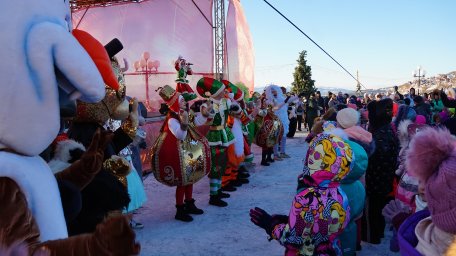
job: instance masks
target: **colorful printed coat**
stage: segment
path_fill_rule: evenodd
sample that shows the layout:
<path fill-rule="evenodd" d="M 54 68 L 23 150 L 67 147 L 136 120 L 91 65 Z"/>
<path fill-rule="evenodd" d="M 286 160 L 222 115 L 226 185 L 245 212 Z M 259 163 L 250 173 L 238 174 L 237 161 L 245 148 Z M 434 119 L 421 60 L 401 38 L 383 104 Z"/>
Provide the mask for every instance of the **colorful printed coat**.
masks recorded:
<path fill-rule="evenodd" d="M 340 138 L 330 134 L 321 134 L 312 141 L 308 151 L 303 172 L 298 179 L 298 191 L 293 200 L 287 224 L 279 224 L 274 227 L 271 238 L 278 240 L 286 249 L 286 255 L 303 255 L 307 256 L 320 255 L 343 255 L 338 237 L 349 222 L 350 216 L 349 203 L 346 195 L 338 184 L 350 171 L 353 166 L 354 158 L 350 146 Z"/>

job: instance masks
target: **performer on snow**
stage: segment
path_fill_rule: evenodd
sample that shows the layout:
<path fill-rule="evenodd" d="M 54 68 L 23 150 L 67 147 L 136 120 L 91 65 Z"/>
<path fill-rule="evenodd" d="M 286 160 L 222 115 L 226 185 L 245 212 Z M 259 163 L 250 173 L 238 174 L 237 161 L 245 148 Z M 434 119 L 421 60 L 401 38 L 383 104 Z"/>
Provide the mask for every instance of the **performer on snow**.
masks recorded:
<path fill-rule="evenodd" d="M 227 124 L 231 129 L 235 137 L 235 142 L 232 146 L 235 154 L 231 153 L 233 157 L 232 160 L 229 158 L 227 170 L 222 179 L 222 188 L 229 186 L 240 186 L 249 182 L 248 179 L 238 177 L 239 173 L 239 169 L 247 157 L 252 158 L 253 156 L 249 146 L 245 140 L 244 135 L 247 130 L 246 125 L 251 121 L 251 117 L 245 112 L 244 93 L 240 88 L 226 80 L 222 80 L 222 82 L 226 87 L 233 105 L 235 104 L 240 107 L 240 111 L 229 116 Z"/>
<path fill-rule="evenodd" d="M 265 166 L 269 166 L 274 160 L 272 157 L 273 152 L 273 148 L 281 139 L 284 134 L 284 128 L 281 121 L 275 114 L 273 110 L 273 106 L 271 104 L 267 104 L 267 101 L 264 96 L 261 101 L 262 102 L 262 106 L 255 120 L 255 144 L 262 148 L 262 156 L 261 165 Z"/>
<path fill-rule="evenodd" d="M 169 108 L 167 116 L 161 129 L 161 132 L 152 149 L 152 170 L 155 177 L 159 182 L 169 186 L 177 186 L 176 191 L 176 204 L 177 212 L 174 218 L 188 223 L 194 219 L 188 214 L 204 214 L 203 210 L 196 207 L 192 194 L 193 190 L 193 185 L 207 174 L 210 169 L 211 163 L 209 143 L 205 137 L 201 135 L 189 121 L 189 116 L 186 102 L 183 96 L 168 85 L 160 89 L 159 94 L 167 104 Z"/>
<path fill-rule="evenodd" d="M 288 109 L 288 104 L 299 98 L 294 96 L 286 98 L 280 87 L 276 85 L 269 85 L 266 89 L 266 97 L 269 102 L 267 104 L 271 104 L 275 113 L 279 118 L 283 125 L 284 131 L 288 132 L 289 128 Z M 275 160 L 279 160 L 280 161 L 284 158 L 290 158 L 286 153 L 286 136 L 282 136 L 278 143 L 274 147 L 274 156 Z"/>
<path fill-rule="evenodd" d="M 199 80 L 197 84 L 197 90 L 200 95 L 205 98 L 211 98 L 210 108 L 201 108 L 206 113 L 204 117 L 209 119 L 210 123 L 209 133 L 205 136 L 208 139 L 211 150 L 212 165 L 209 177 L 210 179 L 210 197 L 209 204 L 221 207 L 229 205 L 221 199 L 222 195 L 220 192 L 222 181 L 222 176 L 225 172 L 227 165 L 228 158 L 227 153 L 227 147 L 234 143 L 234 136 L 230 128 L 226 126 L 228 115 L 232 112 L 239 112 L 239 106 L 236 105 L 232 107 L 230 100 L 225 97 L 225 85 L 217 80 L 212 78 L 204 77 Z"/>

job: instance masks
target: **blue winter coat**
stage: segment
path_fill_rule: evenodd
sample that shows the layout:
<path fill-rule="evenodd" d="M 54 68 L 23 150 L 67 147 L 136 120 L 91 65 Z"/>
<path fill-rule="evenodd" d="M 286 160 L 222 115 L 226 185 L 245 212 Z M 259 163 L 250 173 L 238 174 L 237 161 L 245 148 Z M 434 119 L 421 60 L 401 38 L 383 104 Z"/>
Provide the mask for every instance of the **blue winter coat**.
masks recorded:
<path fill-rule="evenodd" d="M 362 146 L 352 141 L 346 141 L 350 146 L 356 159 L 355 164 L 352 170 L 341 182 L 341 188 L 346 194 L 349 201 L 351 219 L 347 226 L 339 238 L 340 238 L 344 256 L 352 255 L 356 255 L 357 233 L 357 226 L 355 222 L 362 215 L 366 194 L 364 186 L 359 180 L 365 174 L 368 164 L 368 157 L 366 152 Z"/>

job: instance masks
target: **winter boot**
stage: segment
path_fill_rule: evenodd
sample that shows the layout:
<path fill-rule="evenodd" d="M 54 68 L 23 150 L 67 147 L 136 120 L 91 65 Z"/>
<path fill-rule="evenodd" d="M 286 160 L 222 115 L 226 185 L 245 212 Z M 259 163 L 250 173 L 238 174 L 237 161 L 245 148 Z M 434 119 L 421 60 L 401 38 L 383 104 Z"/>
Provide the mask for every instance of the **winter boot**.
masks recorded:
<path fill-rule="evenodd" d="M 175 217 L 176 220 L 180 220 L 184 222 L 189 222 L 193 221 L 193 218 L 189 215 L 187 213 L 185 207 L 185 205 L 176 205 L 177 211 Z"/>
<path fill-rule="evenodd" d="M 245 178 L 240 178 L 238 175 L 237 181 L 241 183 L 242 184 L 248 184 L 249 182 L 249 180 Z"/>
<path fill-rule="evenodd" d="M 261 165 L 264 166 L 270 166 L 270 163 L 269 165 L 267 157 L 268 155 L 267 151 L 263 151 L 262 154 Z"/>
<path fill-rule="evenodd" d="M 196 207 L 195 204 L 195 200 L 193 199 L 189 199 L 191 200 L 185 200 L 185 209 L 188 214 L 193 214 L 200 215 L 204 213 L 204 211 L 203 210 Z"/>
<path fill-rule="evenodd" d="M 212 205 L 220 207 L 226 207 L 228 205 L 225 201 L 221 200 L 220 195 L 210 195 L 210 197 L 209 204 Z"/>
<path fill-rule="evenodd" d="M 229 183 L 228 184 L 228 185 L 222 187 L 221 190 L 223 191 L 232 192 L 236 191 L 236 189 L 231 182 Z"/>
<path fill-rule="evenodd" d="M 267 153 L 266 161 L 270 163 L 276 162 L 275 161 L 273 157 L 272 158 L 273 153 L 273 151 L 272 153 L 271 151 Z"/>
<path fill-rule="evenodd" d="M 239 173 L 238 172 L 238 177 L 242 178 L 246 178 L 250 177 L 250 173 L 249 175 L 247 168 L 243 165 L 239 167 L 238 171 Z"/>
<path fill-rule="evenodd" d="M 231 185 L 235 187 L 240 187 L 244 184 L 240 182 L 239 179 L 237 179 L 232 181 L 231 180 L 230 185 Z"/>
<path fill-rule="evenodd" d="M 218 192 L 218 196 L 219 194 L 220 198 L 230 198 L 230 194 L 222 192 L 219 188 Z"/>

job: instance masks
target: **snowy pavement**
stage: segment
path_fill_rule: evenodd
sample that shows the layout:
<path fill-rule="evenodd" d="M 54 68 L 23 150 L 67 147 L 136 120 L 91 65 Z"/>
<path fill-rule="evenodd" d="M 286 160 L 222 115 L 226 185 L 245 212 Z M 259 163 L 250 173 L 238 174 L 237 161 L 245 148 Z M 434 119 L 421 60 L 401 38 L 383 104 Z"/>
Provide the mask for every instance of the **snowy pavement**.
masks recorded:
<path fill-rule="evenodd" d="M 157 255 L 177 256 L 182 255 L 191 256 L 195 255 L 228 256 L 257 255 L 283 255 L 285 249 L 276 241 L 268 242 L 265 231 L 251 223 L 249 217 L 249 209 L 257 206 L 262 208 L 271 214 L 288 214 L 296 187 L 296 178 L 302 169 L 302 160 L 307 149 L 307 144 L 304 140 L 304 133 L 297 133 L 295 139 L 287 139 L 287 153 L 292 157 L 283 161 L 273 163 L 268 168 L 258 164 L 261 158 L 261 149 L 253 145 L 256 165 L 250 169 L 250 184 L 243 185 L 235 192 L 231 192 L 231 198 L 226 199 L 228 206 L 224 208 L 209 205 L 209 180 L 206 178 L 194 185 L 194 196 L 197 206 L 206 212 L 199 216 L 193 215 L 194 221 L 187 224 L 174 219 L 175 211 L 175 189 L 158 183 L 152 175 L 145 180 L 145 186 L 148 197 L 147 203 L 134 215 L 134 219 L 146 225 L 143 230 L 137 230 L 137 238 L 140 242 L 142 248 L 141 255 Z M 363 244 L 363 249 L 358 255 L 365 256 L 380 255 L 384 256 L 397 255 L 389 252 L 389 238 L 392 232 L 387 232 L 382 245 L 375 245 Z"/>

